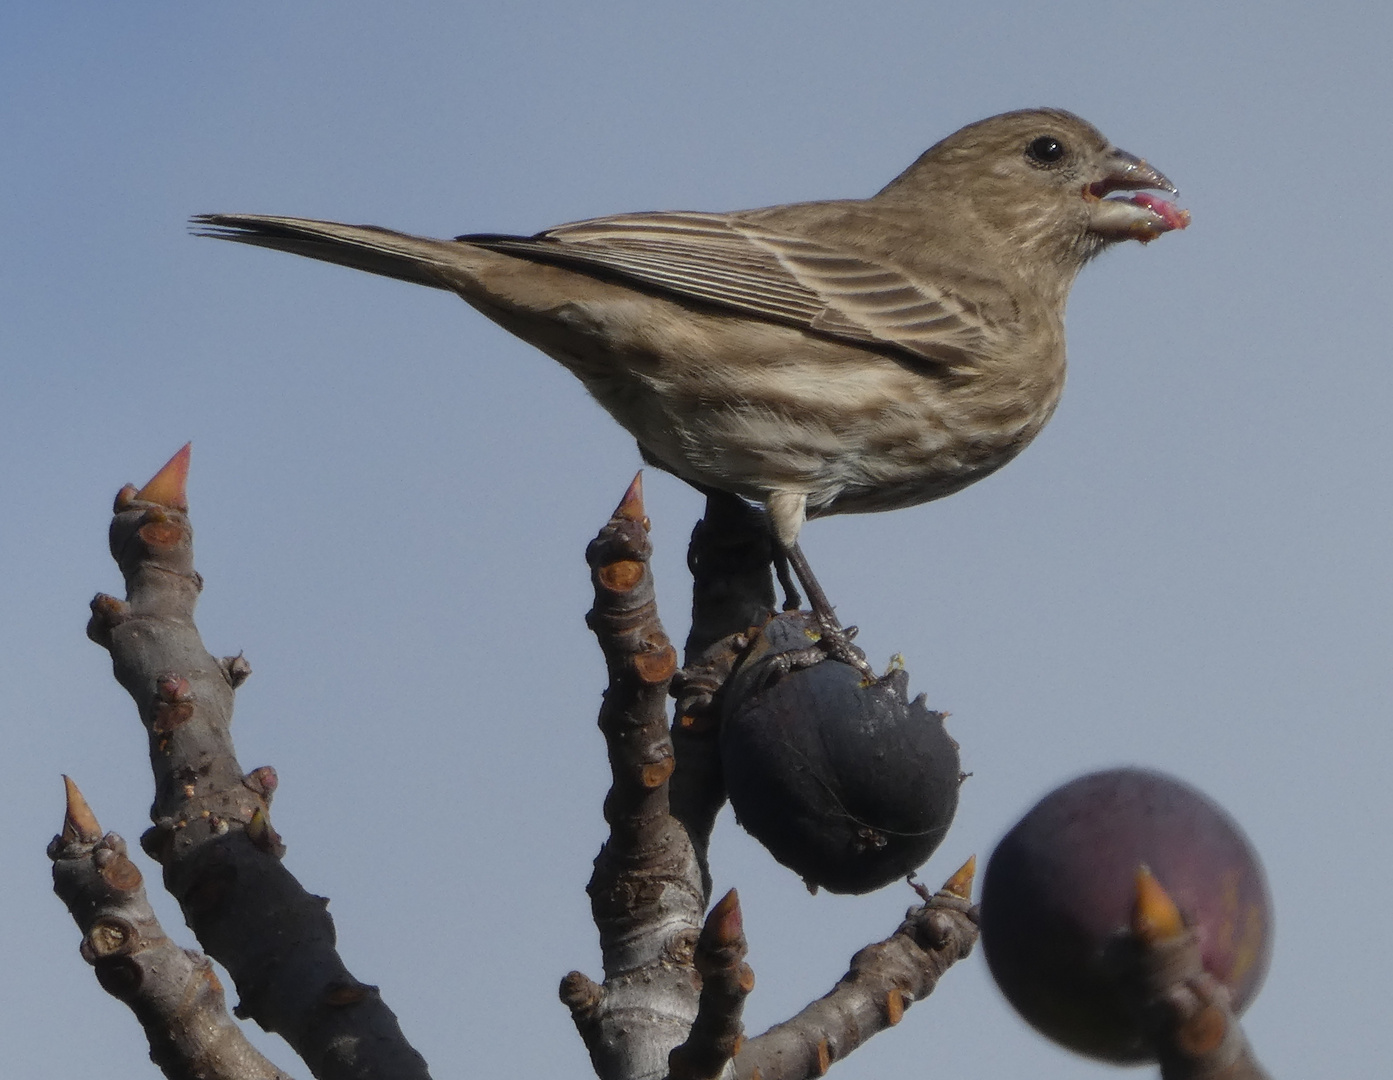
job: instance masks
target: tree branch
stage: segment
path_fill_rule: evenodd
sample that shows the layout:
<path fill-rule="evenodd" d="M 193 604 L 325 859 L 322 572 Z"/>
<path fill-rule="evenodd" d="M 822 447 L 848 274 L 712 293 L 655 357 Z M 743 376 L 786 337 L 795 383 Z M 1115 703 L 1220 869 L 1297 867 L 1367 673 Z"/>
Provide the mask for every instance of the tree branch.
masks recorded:
<path fill-rule="evenodd" d="M 1143 996 L 1157 1048 L 1162 1080 L 1271 1080 L 1255 1055 L 1239 1023 L 1228 988 L 1205 969 L 1197 933 L 1185 925 L 1179 907 L 1145 865 L 1138 870 L 1132 923 Z"/>
<path fill-rule="evenodd" d="M 1169 989 L 1163 1001 L 1168 1018 L 1161 1039 L 1161 1080 L 1270 1080 L 1270 1076 L 1260 1064 L 1232 1008 L 1227 989 L 1210 974 L 1201 973 Z M 1192 941 L 1191 945 L 1198 957 L 1198 944 Z"/>
<path fill-rule="evenodd" d="M 676 653 L 658 619 L 649 559 L 651 550 L 639 479 L 635 479 L 617 510 L 587 550 L 596 600 L 587 620 L 605 655 L 610 680 L 598 722 L 606 740 L 613 781 L 603 809 L 611 832 L 597 859 L 588 890 L 600 939 L 605 975 L 603 987 L 576 971 L 565 977 L 560 988 L 599 1077 L 603 1080 L 629 1080 L 665 1076 L 669 1051 L 685 1038 L 697 1009 L 699 983 L 692 960 L 704 905 L 700 869 L 685 830 L 669 813 L 669 782 L 675 764 L 666 711 L 667 688 L 676 667 Z"/>
<path fill-rule="evenodd" d="M 692 626 L 685 647 L 684 668 L 674 686 L 678 700 L 672 735 L 677 764 L 671 787 L 672 814 L 685 826 L 702 867 L 704 897 L 709 901 L 711 885 L 706 853 L 716 818 L 726 799 L 719 744 L 719 717 L 715 699 L 746 643 L 745 632 L 766 622 L 774 614 L 774 591 L 770 568 L 772 542 L 762 514 L 737 497 L 719 492 L 709 492 L 705 517 L 694 527 L 687 560 L 693 576 Z"/>
<path fill-rule="evenodd" d="M 245 776 L 236 759 L 230 734 L 234 690 L 251 671 L 242 657 L 215 660 L 204 647 L 192 617 L 203 582 L 193 567 L 192 536 L 185 493 L 187 446 L 139 492 L 129 485 L 117 495 L 109 545 L 126 581 L 126 601 L 100 594 L 93 600 L 88 635 L 110 652 L 115 676 L 133 697 L 147 731 L 155 788 L 153 827 L 142 838 L 142 847 L 164 867 L 164 881 L 205 950 L 228 969 L 241 997 L 237 1013 L 284 1037 L 317 1077 L 334 1080 L 426 1078 L 429 1072 L 374 987 L 356 981 L 339 958 L 326 898 L 310 895 L 279 861 L 284 849 L 268 818 L 275 773 L 266 767 Z"/>
<path fill-rule="evenodd" d="M 55 889 L 83 933 L 81 954 L 94 968 L 99 985 L 130 1008 L 146 1033 L 151 1059 L 169 1080 L 291 1080 L 253 1047 L 226 1009 L 222 987 L 207 957 L 181 948 L 164 933 L 148 901 L 139 869 L 128 859 L 125 841 L 112 832 L 102 836 L 98 823 L 76 785 L 65 776 L 67 803 L 62 830 L 49 845 Z"/>
<path fill-rule="evenodd" d="M 970 953 L 978 937 L 976 907 L 969 902 L 973 864 L 972 860 L 921 907 L 909 909 L 905 920 L 890 938 L 862 949 L 853 956 L 847 973 L 827 995 L 811 1004 L 789 1020 L 748 1041 L 734 1059 L 736 1074 L 741 1080 L 801 1080 L 823 1076 L 834 1062 L 841 1060 L 876 1033 L 899 1022 L 908 1006 L 927 997 L 950 966 Z"/>
<path fill-rule="evenodd" d="M 694 965 L 703 979 L 698 1011 L 686 1041 L 673 1050 L 669 1058 L 669 1080 L 717 1080 L 725 1075 L 732 1059 L 743 1041 L 742 1013 L 744 1002 L 754 985 L 754 972 L 744 961 L 748 950 L 737 892 L 733 888 L 711 910 L 697 942 Z"/>
<path fill-rule="evenodd" d="M 763 513 L 736 496 L 714 491 L 708 494 L 705 516 L 695 526 L 689 547 L 688 564 L 694 580 L 692 622 L 685 648 L 688 663 L 726 636 L 764 623 L 775 611 L 775 596 L 771 568 L 773 546 Z"/>

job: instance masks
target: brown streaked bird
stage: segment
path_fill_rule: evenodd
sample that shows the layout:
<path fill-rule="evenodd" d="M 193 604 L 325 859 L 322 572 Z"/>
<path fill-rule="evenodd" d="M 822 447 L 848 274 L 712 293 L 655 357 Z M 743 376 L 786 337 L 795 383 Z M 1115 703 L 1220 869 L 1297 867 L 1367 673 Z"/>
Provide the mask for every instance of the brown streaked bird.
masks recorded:
<path fill-rule="evenodd" d="M 645 459 L 701 487 L 730 492 L 765 505 L 778 548 L 788 557 L 827 628 L 838 624 L 796 543 L 806 517 L 903 508 L 951 494 L 999 469 L 1029 443 L 1053 413 L 1065 379 L 1065 302 L 1078 270 L 1105 247 L 1128 238 L 1146 242 L 1189 223 L 1189 214 L 1150 192 L 1177 190 L 1166 177 L 1070 112 L 1041 108 L 1003 114 L 967 126 L 934 145 L 880 192 L 867 199 L 799 203 L 730 213 L 654 212 L 619 215 L 560 226 L 531 236 L 476 234 L 439 241 L 372 227 L 276 216 L 213 214 L 192 219 L 201 234 L 283 250 L 457 293 L 482 313 L 564 365 L 636 440 Z"/>

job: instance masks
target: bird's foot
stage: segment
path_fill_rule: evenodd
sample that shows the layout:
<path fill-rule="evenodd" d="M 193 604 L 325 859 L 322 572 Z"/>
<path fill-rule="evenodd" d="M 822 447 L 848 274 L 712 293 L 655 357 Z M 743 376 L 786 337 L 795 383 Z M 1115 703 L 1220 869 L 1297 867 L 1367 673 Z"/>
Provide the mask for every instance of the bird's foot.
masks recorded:
<path fill-rule="evenodd" d="M 830 635 L 816 612 L 799 612 L 798 617 L 810 643 L 802 647 L 781 646 L 777 652 L 765 652 L 758 657 L 752 692 L 761 692 L 791 673 L 813 667 L 830 659 L 836 659 L 850 664 L 865 676 L 870 671 L 861 651 L 850 645 L 850 638 L 855 635 L 856 627 L 844 629 L 839 626 Z"/>
<path fill-rule="evenodd" d="M 842 627 L 833 614 L 818 612 L 816 615 L 819 635 L 815 648 L 827 658 L 845 663 L 855 668 L 861 675 L 864 682 L 869 685 L 878 682 L 880 678 L 868 662 L 863 651 L 851 644 L 857 632 L 857 626 Z"/>
<path fill-rule="evenodd" d="M 775 566 L 792 604 L 797 596 L 797 590 L 785 576 L 789 570 L 808 595 L 818 637 L 815 648 L 822 658 L 835 659 L 854 667 L 868 685 L 878 682 L 879 678 L 866 660 L 865 654 L 851 643 L 856 633 L 856 627 L 843 627 L 837 618 L 833 606 L 821 586 L 797 543 L 786 545 L 776 543 L 776 549 L 782 560 L 776 556 Z M 809 666 L 818 660 L 815 658 L 800 662 L 798 666 Z M 804 650 L 798 650 L 793 656 L 805 656 Z"/>
<path fill-rule="evenodd" d="M 876 673 L 867 660 L 863 651 L 851 643 L 857 632 L 856 626 L 842 627 L 836 620 L 814 613 L 813 618 L 816 624 L 816 641 L 805 648 L 785 651 L 765 661 L 767 667 L 761 683 L 766 685 L 793 671 L 813 666 L 829 659 L 844 663 L 854 668 L 862 677 L 863 684 L 870 685 L 879 682 L 882 677 Z"/>

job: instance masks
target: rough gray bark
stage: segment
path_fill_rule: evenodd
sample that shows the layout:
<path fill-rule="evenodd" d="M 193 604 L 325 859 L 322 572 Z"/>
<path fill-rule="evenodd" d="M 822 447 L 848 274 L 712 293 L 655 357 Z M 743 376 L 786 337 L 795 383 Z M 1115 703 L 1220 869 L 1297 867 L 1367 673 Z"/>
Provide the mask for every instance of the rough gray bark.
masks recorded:
<path fill-rule="evenodd" d="M 203 582 L 193 567 L 192 535 L 185 493 L 187 446 L 141 491 L 128 486 L 117 495 L 109 545 L 126 581 L 126 600 L 100 594 L 93 600 L 89 636 L 109 651 L 116 678 L 133 698 L 147 732 L 155 787 L 151 829 L 142 838 L 142 847 L 163 866 L 164 881 L 204 949 L 228 970 L 241 998 L 236 1012 L 285 1037 L 316 1077 L 331 1080 L 427 1078 L 426 1063 L 404 1038 L 394 1016 L 374 987 L 355 980 L 338 956 L 326 899 L 307 892 L 279 860 L 284 850 L 268 816 L 275 773 L 267 767 L 248 774 L 236 761 L 230 731 L 235 687 L 251 672 L 242 657 L 215 659 L 204 647 L 192 617 Z"/>
<path fill-rule="evenodd" d="M 128 856 L 125 841 L 113 832 L 103 836 L 96 819 L 75 783 L 65 777 L 67 802 L 62 829 L 49 846 L 55 889 L 82 932 L 81 954 L 93 967 L 100 986 L 130 1007 L 147 1036 L 151 1059 L 169 1080 L 290 1080 L 252 1046 L 226 1009 L 222 986 L 206 956 L 179 947 L 164 933 L 147 898 L 141 873 Z"/>
<path fill-rule="evenodd" d="M 744 1031 L 741 1019 L 744 1002 L 754 985 L 754 972 L 744 961 L 748 951 L 737 892 L 733 888 L 712 909 L 697 941 L 694 964 L 701 981 L 701 992 L 697 1014 L 684 1043 L 674 1049 L 669 1056 L 669 1080 L 714 1080 L 725 1075 L 733 1058 L 743 1044 Z"/>
<path fill-rule="evenodd" d="M 669 1051 L 684 1039 L 696 1013 L 700 985 L 691 961 L 704 911 L 701 871 L 686 832 L 669 811 L 668 792 L 675 761 L 667 724 L 667 692 L 678 658 L 658 619 L 649 559 L 651 548 L 638 477 L 607 524 L 587 549 L 596 601 L 587 619 L 601 646 L 610 677 L 598 723 L 606 741 L 613 781 L 603 809 L 611 831 L 597 859 L 588 888 L 605 968 L 603 986 L 574 971 L 563 980 L 561 992 L 601 1080 L 643 1080 L 665 1076 Z"/>
<path fill-rule="evenodd" d="M 975 861 L 971 860 L 936 893 L 926 898 L 925 905 L 909 909 L 901 926 L 887 940 L 864 947 L 853 957 L 849 969 L 832 990 L 791 1018 L 748 1042 L 734 1060 L 739 1080 L 806 1080 L 826 1074 L 829 1068 L 876 1034 L 900 1022 L 907 1007 L 931 994 L 947 969 L 970 952 L 977 940 L 977 912 L 970 899 Z"/>

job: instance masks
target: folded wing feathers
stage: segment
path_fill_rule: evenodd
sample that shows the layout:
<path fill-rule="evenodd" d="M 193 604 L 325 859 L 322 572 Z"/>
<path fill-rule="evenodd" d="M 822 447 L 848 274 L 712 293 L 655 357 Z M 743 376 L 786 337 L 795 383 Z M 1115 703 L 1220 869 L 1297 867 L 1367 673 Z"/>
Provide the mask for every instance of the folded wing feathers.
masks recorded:
<path fill-rule="evenodd" d="M 811 250 L 806 242 L 789 243 L 782 238 L 770 237 L 763 241 L 779 248 L 783 264 L 803 283 L 820 295 L 828 312 L 861 328 L 864 335 L 928 359 L 954 361 L 980 347 L 984 329 L 979 320 L 965 317 L 967 306 L 951 293 L 908 275 L 895 267 L 839 252 Z"/>
<path fill-rule="evenodd" d="M 771 232 L 717 215 L 660 212 L 590 220 L 555 228 L 533 237 L 464 237 L 460 239 L 529 257 L 609 272 L 677 294 L 804 326 L 814 331 L 862 343 L 877 343 L 935 361 L 949 358 L 970 347 L 961 305 L 942 292 L 910 278 L 897 268 L 825 246 L 810 239 Z"/>

